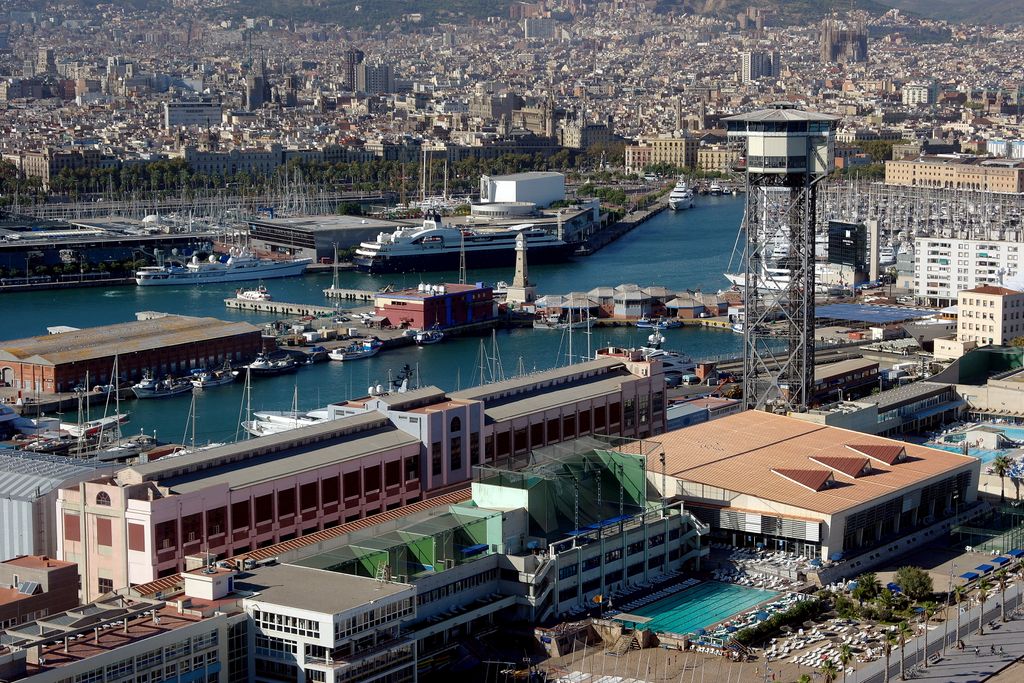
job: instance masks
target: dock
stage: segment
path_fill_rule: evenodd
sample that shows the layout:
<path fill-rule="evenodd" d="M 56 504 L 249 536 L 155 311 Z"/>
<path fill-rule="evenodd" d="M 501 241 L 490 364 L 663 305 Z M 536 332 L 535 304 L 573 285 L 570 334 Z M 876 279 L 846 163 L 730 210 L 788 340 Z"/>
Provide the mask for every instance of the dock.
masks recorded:
<path fill-rule="evenodd" d="M 224 300 L 226 306 L 233 309 L 280 315 L 284 317 L 307 316 L 319 317 L 335 315 L 338 311 L 335 307 L 309 304 L 274 301 L 261 301 L 240 299 L 232 297 Z"/>
<path fill-rule="evenodd" d="M 580 255 L 589 255 L 594 253 L 623 236 L 651 218 L 657 215 L 667 208 L 666 204 L 659 199 L 657 204 L 652 208 L 630 212 L 617 222 L 592 235 L 586 240 L 578 253 Z"/>
<path fill-rule="evenodd" d="M 360 301 L 369 303 L 373 303 L 375 298 L 378 293 L 377 291 L 357 289 L 341 288 L 336 288 L 332 286 L 323 290 L 324 295 L 330 298 L 340 299 L 352 301 Z"/>

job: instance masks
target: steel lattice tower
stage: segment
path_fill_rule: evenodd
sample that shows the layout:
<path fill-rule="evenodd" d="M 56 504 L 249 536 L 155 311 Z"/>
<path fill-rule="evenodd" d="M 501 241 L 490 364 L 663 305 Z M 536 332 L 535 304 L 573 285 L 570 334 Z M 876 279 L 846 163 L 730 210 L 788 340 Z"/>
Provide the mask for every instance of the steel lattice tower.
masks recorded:
<path fill-rule="evenodd" d="M 786 102 L 759 111 L 726 118 L 729 138 L 745 140 L 746 202 L 744 221 L 745 239 L 744 335 L 745 341 L 743 389 L 746 407 L 788 412 L 805 410 L 811 399 L 814 381 L 815 199 L 817 184 L 832 171 L 834 163 L 834 132 L 838 117 L 795 109 Z"/>

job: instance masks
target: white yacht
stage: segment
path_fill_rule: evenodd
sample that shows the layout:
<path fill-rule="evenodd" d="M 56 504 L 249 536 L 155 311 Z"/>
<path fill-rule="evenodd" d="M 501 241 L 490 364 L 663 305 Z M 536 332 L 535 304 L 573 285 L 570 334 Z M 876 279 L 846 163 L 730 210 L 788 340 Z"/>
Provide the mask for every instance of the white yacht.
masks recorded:
<path fill-rule="evenodd" d="M 526 237 L 530 264 L 558 263 L 568 259 L 576 247 L 529 223 L 516 225 L 503 229 L 481 229 L 459 228 L 445 225 L 439 213 L 427 213 L 421 226 L 399 228 L 391 233 L 380 232 L 374 241 L 362 242 L 356 250 L 353 261 L 359 270 L 376 273 L 446 270 L 460 270 L 460 256 L 464 253 L 466 268 L 506 267 L 514 265 L 516 238 L 521 232 Z"/>
<path fill-rule="evenodd" d="M 313 259 L 308 258 L 284 260 L 261 259 L 252 255 L 247 249 L 235 247 L 229 253 L 220 256 L 210 255 L 206 261 L 201 261 L 196 255 L 184 266 L 178 264 L 145 267 L 136 271 L 136 281 L 139 286 L 194 284 L 213 282 L 229 282 L 295 276 L 303 274 Z"/>
<path fill-rule="evenodd" d="M 692 191 L 684 179 L 679 180 L 669 194 L 668 199 L 668 207 L 672 210 L 682 210 L 694 207 L 694 196 Z"/>

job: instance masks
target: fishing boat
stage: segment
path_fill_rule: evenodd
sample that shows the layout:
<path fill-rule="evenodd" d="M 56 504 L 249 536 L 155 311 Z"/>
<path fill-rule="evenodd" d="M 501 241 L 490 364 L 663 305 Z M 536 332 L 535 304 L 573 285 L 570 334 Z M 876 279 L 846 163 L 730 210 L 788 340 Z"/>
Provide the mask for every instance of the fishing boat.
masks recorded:
<path fill-rule="evenodd" d="M 433 328 L 417 332 L 414 338 L 415 343 L 419 346 L 431 345 L 441 342 L 444 338 L 443 332 L 436 326 Z"/>
<path fill-rule="evenodd" d="M 378 339 L 371 337 L 361 340 L 353 341 L 348 347 L 336 349 L 329 352 L 329 359 L 336 361 L 346 361 L 362 359 L 371 357 L 377 354 L 383 346 L 382 342 Z"/>
<path fill-rule="evenodd" d="M 646 316 L 637 320 L 635 327 L 643 329 L 654 329 L 661 330 L 678 328 L 682 325 L 681 321 L 663 318 L 652 319 Z"/>
<path fill-rule="evenodd" d="M 272 301 L 272 296 L 267 289 L 261 282 L 256 289 L 247 289 L 241 288 L 236 291 L 236 298 L 241 300 L 252 301 Z"/>
<path fill-rule="evenodd" d="M 168 398 L 190 392 L 193 387 L 191 381 L 187 379 L 169 378 L 161 380 L 156 379 L 147 374 L 141 381 L 132 386 L 132 391 L 138 399 Z"/>
<path fill-rule="evenodd" d="M 295 372 L 298 368 L 298 364 L 290 357 L 286 357 L 275 359 L 270 358 L 264 354 L 259 354 L 253 362 L 246 366 L 252 375 L 261 376 L 273 376 Z"/>
<path fill-rule="evenodd" d="M 202 370 L 195 374 L 190 380 L 193 386 L 198 389 L 205 389 L 232 383 L 235 379 L 238 373 L 232 370 L 227 363 L 221 370 Z"/>
<path fill-rule="evenodd" d="M 557 330 L 578 329 L 589 329 L 593 324 L 593 320 L 589 318 L 585 318 L 579 320 L 563 319 L 557 314 L 552 314 L 541 319 L 533 321 L 533 329 Z"/>

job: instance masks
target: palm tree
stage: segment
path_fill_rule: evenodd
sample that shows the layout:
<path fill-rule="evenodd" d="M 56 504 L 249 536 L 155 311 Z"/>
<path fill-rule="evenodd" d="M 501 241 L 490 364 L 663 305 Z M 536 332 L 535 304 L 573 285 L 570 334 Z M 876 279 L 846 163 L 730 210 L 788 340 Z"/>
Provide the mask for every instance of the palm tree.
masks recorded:
<path fill-rule="evenodd" d="M 1005 613 L 1005 590 L 1009 583 L 1009 576 L 1006 568 L 1001 569 L 995 574 L 996 582 L 1001 594 L 1001 601 L 1000 605 L 1001 615 L 1001 621 L 1005 623 L 1007 621 Z"/>
<path fill-rule="evenodd" d="M 906 680 L 905 669 L 905 646 L 909 638 L 913 635 L 913 631 L 907 622 L 903 621 L 897 625 L 895 633 L 900 647 L 901 659 L 900 665 L 901 679 Z"/>
<path fill-rule="evenodd" d="M 977 586 L 978 590 L 977 598 L 981 606 L 981 613 L 979 616 L 979 626 L 978 635 L 984 635 L 984 606 L 989 596 L 989 592 L 992 588 L 992 584 L 988 580 L 983 578 L 979 582 Z"/>
<path fill-rule="evenodd" d="M 1005 476 L 1010 472 L 1012 465 L 1012 461 L 1007 455 L 999 455 L 993 460 L 991 464 L 994 474 L 1000 478 L 1001 484 L 1000 501 L 1002 505 L 1005 499 L 1004 493 L 1005 491 Z"/>
<path fill-rule="evenodd" d="M 931 618 L 935 615 L 938 610 L 937 603 L 929 601 L 922 604 L 922 612 L 924 619 L 924 646 L 925 656 L 924 665 L 926 669 L 928 666 L 928 625 Z"/>
<path fill-rule="evenodd" d="M 851 646 L 847 644 L 845 644 L 840 647 L 838 657 L 840 663 L 843 668 L 843 682 L 846 683 L 847 676 L 846 671 L 850 662 L 854 660 L 854 655 Z"/>
<path fill-rule="evenodd" d="M 881 593 L 882 589 L 882 585 L 874 572 L 867 572 L 857 577 L 856 581 L 857 585 L 853 592 L 854 597 L 858 599 L 862 607 L 864 601 L 873 599 Z"/>
<path fill-rule="evenodd" d="M 834 682 L 838 676 L 838 670 L 836 666 L 831 660 L 827 660 L 820 666 L 819 671 L 823 677 L 824 683 L 834 683 Z"/>
<path fill-rule="evenodd" d="M 962 585 L 958 585 L 953 588 L 952 593 L 953 600 L 956 607 L 957 621 L 956 639 L 959 640 L 959 637 L 961 625 L 961 614 L 960 605 L 967 596 L 968 592 L 966 587 Z"/>
<path fill-rule="evenodd" d="M 885 683 L 889 683 L 890 677 L 889 673 L 890 667 L 890 659 L 893 648 L 899 643 L 899 639 L 894 631 L 887 631 L 882 643 L 885 657 L 885 674 L 884 679 Z"/>

